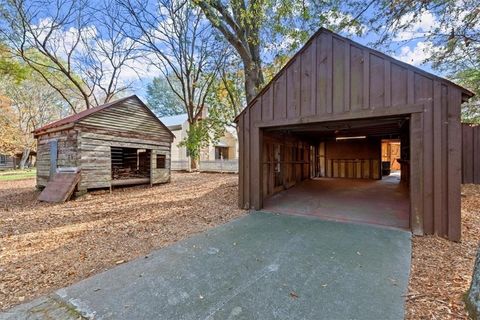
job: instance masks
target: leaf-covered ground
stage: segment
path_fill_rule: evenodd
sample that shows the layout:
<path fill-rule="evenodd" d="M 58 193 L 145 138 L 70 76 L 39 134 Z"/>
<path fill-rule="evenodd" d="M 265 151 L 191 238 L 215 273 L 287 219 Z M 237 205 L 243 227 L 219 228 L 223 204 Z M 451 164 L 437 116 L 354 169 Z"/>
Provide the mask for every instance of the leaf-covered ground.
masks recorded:
<path fill-rule="evenodd" d="M 462 190 L 462 239 L 460 243 L 455 243 L 435 236 L 417 237 L 413 238 L 412 266 L 411 271 L 409 289 L 406 306 L 406 319 L 468 319 L 463 298 L 470 284 L 476 252 L 480 239 L 480 185 L 463 185 Z"/>
<path fill-rule="evenodd" d="M 224 174 L 174 173 L 170 184 L 149 187 L 141 186 L 115 190 L 112 194 L 105 192 L 91 194 L 63 204 L 48 204 L 38 202 L 34 179 L 14 181 L 0 181 L 0 310 L 4 310 L 16 304 L 26 301 L 68 285 L 121 263 L 146 254 L 154 249 L 159 248 L 247 213 L 237 208 L 237 176 Z"/>
<path fill-rule="evenodd" d="M 112 194 L 105 192 L 92 193 L 77 200 L 55 205 L 36 202 L 38 192 L 34 187 L 34 180 L 0 181 L 0 310 L 4 310 L 14 305 L 34 298 L 75 282 L 116 265 L 146 254 L 151 251 L 228 221 L 246 213 L 237 208 L 237 175 L 174 173 L 170 184 L 151 187 L 135 187 L 115 190 Z M 413 237 L 412 267 L 406 305 L 406 319 L 468 319 L 462 298 L 469 286 L 475 254 L 480 238 L 480 186 L 464 185 L 462 191 L 462 242 L 454 243 L 435 236 Z"/>

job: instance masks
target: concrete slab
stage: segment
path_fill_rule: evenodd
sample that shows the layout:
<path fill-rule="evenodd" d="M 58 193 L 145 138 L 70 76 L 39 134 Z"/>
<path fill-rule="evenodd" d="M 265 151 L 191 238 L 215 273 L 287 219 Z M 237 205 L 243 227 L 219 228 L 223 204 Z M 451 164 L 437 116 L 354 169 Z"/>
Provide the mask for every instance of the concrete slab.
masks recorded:
<path fill-rule="evenodd" d="M 153 253 L 147 257 L 136 260 L 90 278 L 57 292 L 52 301 L 61 301 L 85 317 L 99 319 L 312 319 L 404 319 L 404 295 L 407 289 L 411 253 L 410 232 L 368 226 L 324 221 L 313 218 L 271 214 L 260 212 L 239 219 Z M 34 306 L 21 306 L 0 317 L 4 319 L 23 319 Z"/>
<path fill-rule="evenodd" d="M 264 210 L 270 212 L 299 215 L 314 216 L 335 221 L 345 221 L 381 225 L 409 230 L 410 203 L 408 193 L 408 188 L 399 184 L 400 179 L 399 175 L 391 175 L 379 180 L 373 180 L 322 178 L 307 180 L 300 183 L 292 188 L 277 194 L 264 201 Z"/>

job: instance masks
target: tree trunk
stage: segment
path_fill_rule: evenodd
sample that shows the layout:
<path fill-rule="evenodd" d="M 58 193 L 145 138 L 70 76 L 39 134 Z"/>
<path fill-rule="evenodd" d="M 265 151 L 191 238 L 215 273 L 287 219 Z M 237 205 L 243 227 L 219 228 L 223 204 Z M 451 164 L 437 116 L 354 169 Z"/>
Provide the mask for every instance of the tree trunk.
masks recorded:
<path fill-rule="evenodd" d="M 466 303 L 467 309 L 471 318 L 475 320 L 480 319 L 480 245 L 477 251 L 477 255 L 474 267 L 473 275 L 470 289 L 466 297 Z"/>
<path fill-rule="evenodd" d="M 197 160 L 195 158 L 191 157 L 190 158 L 190 170 L 193 171 L 197 171 L 198 167 L 197 169 Z"/>
<path fill-rule="evenodd" d="M 21 160 L 19 164 L 19 168 L 22 169 L 24 169 L 27 161 L 28 161 L 30 153 L 31 148 L 26 147 L 23 151 Z"/>
<path fill-rule="evenodd" d="M 260 61 L 256 61 L 250 60 L 252 61 L 244 61 L 245 81 L 245 91 L 246 95 L 247 103 L 249 103 L 254 99 L 261 89 L 263 82 L 263 74 Z"/>

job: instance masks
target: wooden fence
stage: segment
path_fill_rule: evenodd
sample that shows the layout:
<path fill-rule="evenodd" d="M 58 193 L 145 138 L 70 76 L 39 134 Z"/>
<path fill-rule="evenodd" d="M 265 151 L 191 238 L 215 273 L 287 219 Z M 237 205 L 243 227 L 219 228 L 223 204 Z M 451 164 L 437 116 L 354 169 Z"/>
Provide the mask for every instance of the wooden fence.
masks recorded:
<path fill-rule="evenodd" d="M 476 184 L 480 184 L 480 125 L 462 124 L 462 183 L 467 184 L 471 183 Z"/>

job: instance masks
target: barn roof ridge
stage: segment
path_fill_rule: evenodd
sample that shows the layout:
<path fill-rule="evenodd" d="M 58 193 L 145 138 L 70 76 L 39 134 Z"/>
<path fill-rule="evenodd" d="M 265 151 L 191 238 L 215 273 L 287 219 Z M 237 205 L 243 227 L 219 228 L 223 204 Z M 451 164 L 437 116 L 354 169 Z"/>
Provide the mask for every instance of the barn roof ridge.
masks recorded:
<path fill-rule="evenodd" d="M 399 60 L 376 49 L 371 48 L 361 44 L 324 27 L 320 27 L 305 43 L 287 62 L 272 78 L 257 94 L 234 119 L 235 122 L 238 122 L 239 117 L 259 99 L 287 69 L 295 60 L 311 43 L 315 39 L 323 33 L 328 33 L 363 49 L 367 50 L 372 53 L 384 57 L 393 62 L 399 64 L 404 67 L 408 68 L 434 79 L 442 81 L 461 89 L 469 98 L 473 97 L 475 94 L 471 91 L 447 79 L 426 71 L 418 67 Z"/>
<path fill-rule="evenodd" d="M 33 131 L 35 136 L 41 135 L 48 132 L 48 130 L 72 123 L 75 123 L 101 111 L 118 105 L 123 102 L 133 98 L 138 100 L 143 108 L 147 110 L 158 123 L 166 129 L 173 138 L 175 136 L 168 127 L 162 123 L 158 117 L 152 112 L 136 94 L 132 95 L 109 102 L 102 105 L 87 109 L 80 112 L 50 123 L 44 126 Z"/>

